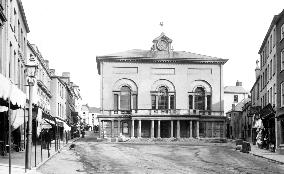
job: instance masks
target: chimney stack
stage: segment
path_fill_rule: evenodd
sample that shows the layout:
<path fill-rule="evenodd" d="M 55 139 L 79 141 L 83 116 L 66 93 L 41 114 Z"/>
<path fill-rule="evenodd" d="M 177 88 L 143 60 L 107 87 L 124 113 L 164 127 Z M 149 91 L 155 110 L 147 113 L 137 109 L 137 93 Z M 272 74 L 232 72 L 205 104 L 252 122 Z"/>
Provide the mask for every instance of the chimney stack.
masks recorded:
<path fill-rule="evenodd" d="M 70 72 L 63 72 L 62 75 L 62 77 L 66 77 L 70 78 Z"/>
<path fill-rule="evenodd" d="M 257 79 L 260 75 L 260 68 L 258 64 L 259 62 L 257 59 L 256 64 L 255 72 L 256 78 Z"/>
<path fill-rule="evenodd" d="M 242 86 L 242 82 L 241 82 L 237 80 L 236 85 L 237 86 Z"/>
<path fill-rule="evenodd" d="M 55 76 L 55 69 L 49 69 L 49 71 L 51 76 Z"/>

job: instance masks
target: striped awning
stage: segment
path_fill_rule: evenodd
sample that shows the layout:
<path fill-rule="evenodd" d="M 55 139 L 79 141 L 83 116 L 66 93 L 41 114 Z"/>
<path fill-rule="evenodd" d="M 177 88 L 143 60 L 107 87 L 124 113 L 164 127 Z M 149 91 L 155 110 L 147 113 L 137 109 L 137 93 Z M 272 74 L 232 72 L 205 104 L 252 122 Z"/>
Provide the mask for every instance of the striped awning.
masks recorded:
<path fill-rule="evenodd" d="M 26 94 L 23 92 L 7 78 L 0 74 L 0 99 L 7 101 L 10 99 L 11 104 L 18 107 L 19 108 L 24 108 L 24 107 L 26 103 Z"/>

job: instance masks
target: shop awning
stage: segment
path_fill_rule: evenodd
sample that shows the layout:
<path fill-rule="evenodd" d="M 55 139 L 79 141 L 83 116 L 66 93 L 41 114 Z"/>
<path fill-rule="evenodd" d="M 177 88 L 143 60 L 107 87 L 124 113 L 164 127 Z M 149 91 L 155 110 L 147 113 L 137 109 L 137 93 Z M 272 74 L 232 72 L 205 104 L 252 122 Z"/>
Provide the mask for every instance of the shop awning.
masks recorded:
<path fill-rule="evenodd" d="M 4 100 L 8 101 L 9 98 L 11 103 L 11 104 L 16 106 L 20 108 L 22 108 L 25 106 L 26 102 L 26 94 L 24 93 L 15 85 L 8 79 L 1 74 L 0 75 L 0 98 Z"/>
<path fill-rule="evenodd" d="M 275 112 L 271 104 L 266 105 L 260 112 L 260 115 L 261 119 L 267 119 L 275 116 Z"/>
<path fill-rule="evenodd" d="M 64 122 L 63 123 L 64 131 L 71 131 L 71 127 L 69 125 Z"/>
<path fill-rule="evenodd" d="M 44 129 L 51 129 L 52 128 L 52 124 L 47 122 L 45 119 L 43 119 L 41 124 L 41 128 Z"/>
<path fill-rule="evenodd" d="M 55 118 L 56 124 L 57 126 L 61 127 L 65 126 L 62 124 L 65 122 L 57 118 Z"/>
<path fill-rule="evenodd" d="M 17 129 L 18 127 L 24 123 L 24 115 L 26 118 L 26 122 L 28 118 L 28 114 L 27 112 L 25 113 L 24 109 L 17 109 L 15 110 L 10 110 L 11 112 L 11 118 L 12 122 L 11 122 L 13 129 Z"/>

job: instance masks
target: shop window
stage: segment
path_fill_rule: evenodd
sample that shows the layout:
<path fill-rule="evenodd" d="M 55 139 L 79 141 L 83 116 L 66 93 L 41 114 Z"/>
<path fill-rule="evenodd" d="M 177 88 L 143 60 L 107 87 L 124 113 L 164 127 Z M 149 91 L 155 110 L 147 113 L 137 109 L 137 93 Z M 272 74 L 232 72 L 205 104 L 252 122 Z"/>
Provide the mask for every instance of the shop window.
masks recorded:
<path fill-rule="evenodd" d="M 280 122 L 281 132 L 281 137 L 280 135 L 281 138 L 281 142 L 280 140 L 281 144 L 284 144 L 284 122 L 283 118 Z"/>
<path fill-rule="evenodd" d="M 128 134 L 128 123 L 127 122 L 123 122 L 122 125 L 122 133 L 124 134 Z"/>
<path fill-rule="evenodd" d="M 199 124 L 199 136 L 201 137 L 205 137 L 206 135 L 206 122 L 200 121 Z"/>

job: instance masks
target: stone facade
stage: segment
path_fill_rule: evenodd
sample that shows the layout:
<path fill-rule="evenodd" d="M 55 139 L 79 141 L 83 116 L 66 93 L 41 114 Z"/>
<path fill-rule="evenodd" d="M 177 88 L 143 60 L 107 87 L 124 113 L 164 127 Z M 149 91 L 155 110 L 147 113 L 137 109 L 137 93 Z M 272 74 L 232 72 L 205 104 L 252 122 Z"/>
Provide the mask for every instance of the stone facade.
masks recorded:
<path fill-rule="evenodd" d="M 276 24 L 276 28 L 277 46 L 276 56 L 277 58 L 277 82 L 276 86 L 277 90 L 277 106 L 276 115 L 277 119 L 276 124 L 277 145 L 278 149 L 281 154 L 284 154 L 284 9 L 278 16 L 278 20 Z"/>
<path fill-rule="evenodd" d="M 134 50 L 103 56 L 97 56 L 98 73 L 101 75 L 101 116 L 99 116 L 100 132 L 102 137 L 116 137 L 122 135 L 130 137 L 217 137 L 223 137 L 225 125 L 224 107 L 223 94 L 224 96 L 223 77 L 223 66 L 227 60 L 214 57 L 207 56 L 181 51 L 173 51 L 170 46 L 173 41 L 162 33 L 159 37 L 153 40 L 153 45 L 151 50 Z"/>
<path fill-rule="evenodd" d="M 237 81 L 236 84 L 236 86 L 225 86 L 224 91 L 224 112 L 227 113 L 232 107 L 232 105 L 235 105 L 240 102 L 244 99 L 248 98 L 248 93 L 242 86 L 242 82 Z"/>
<path fill-rule="evenodd" d="M 260 68 L 257 64 L 256 73 L 256 82 L 251 90 L 252 94 L 252 110 L 256 111 L 258 106 L 262 109 L 258 112 L 253 112 L 254 115 L 259 116 L 263 123 L 263 126 L 267 133 L 269 138 L 268 148 L 281 152 L 284 147 L 283 143 L 284 143 L 283 137 L 284 133 L 283 109 L 281 105 L 281 85 L 284 81 L 283 76 L 283 69 L 281 69 L 281 64 L 283 64 L 283 58 L 281 61 L 281 54 L 283 51 L 284 46 L 282 41 L 284 37 L 284 32 L 281 28 L 284 22 L 284 10 L 279 14 L 274 16 L 274 17 L 266 34 L 262 44 L 258 53 L 260 54 Z"/>

